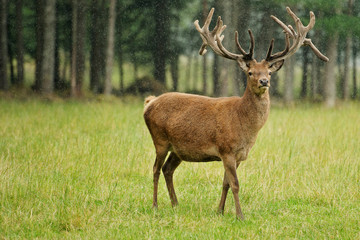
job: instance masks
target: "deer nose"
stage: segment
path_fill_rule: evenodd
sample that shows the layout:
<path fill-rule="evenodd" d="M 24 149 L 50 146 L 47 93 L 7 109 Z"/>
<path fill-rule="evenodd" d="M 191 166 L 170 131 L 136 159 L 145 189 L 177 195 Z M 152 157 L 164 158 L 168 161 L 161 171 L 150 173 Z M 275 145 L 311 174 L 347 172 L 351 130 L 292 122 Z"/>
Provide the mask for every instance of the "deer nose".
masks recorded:
<path fill-rule="evenodd" d="M 260 79 L 259 81 L 262 87 L 263 86 L 268 86 L 269 80 L 267 79 Z"/>

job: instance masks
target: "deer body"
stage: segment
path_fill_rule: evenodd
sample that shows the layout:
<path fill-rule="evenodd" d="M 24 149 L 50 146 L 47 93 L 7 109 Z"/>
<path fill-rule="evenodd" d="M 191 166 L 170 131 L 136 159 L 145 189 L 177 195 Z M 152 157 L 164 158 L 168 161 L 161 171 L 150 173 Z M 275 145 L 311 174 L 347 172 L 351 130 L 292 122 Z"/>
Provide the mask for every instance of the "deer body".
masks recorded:
<path fill-rule="evenodd" d="M 199 50 L 201 55 L 206 54 L 206 47 L 210 46 L 215 53 L 225 58 L 236 61 L 247 76 L 247 85 L 243 97 L 235 97 L 213 98 L 196 95 L 179 93 L 166 93 L 157 97 L 149 97 L 145 100 L 144 119 L 152 137 L 156 152 L 156 157 L 153 169 L 154 188 L 153 207 L 157 207 L 158 182 L 161 168 L 165 178 L 172 205 L 178 204 L 173 184 L 173 173 L 182 161 L 195 162 L 222 161 L 225 170 L 222 193 L 218 212 L 223 212 L 228 191 L 230 187 L 234 197 L 237 217 L 244 218 L 240 207 L 238 192 L 239 192 L 239 184 L 236 171 L 241 161 L 246 160 L 249 152 L 255 143 L 259 131 L 263 126 L 268 118 L 270 106 L 269 91 L 271 73 L 280 70 L 286 58 L 292 55 L 303 45 L 308 45 L 318 57 L 325 61 L 329 60 L 314 46 L 310 39 L 306 38 L 306 33 L 315 25 L 315 15 L 310 11 L 310 22 L 308 26 L 304 27 L 301 22 L 291 10 L 287 8 L 288 13 L 295 20 L 297 33 L 292 26 L 287 26 L 274 16 L 271 17 L 284 29 L 286 46 L 282 52 L 272 54 L 274 40 L 272 40 L 265 59 L 258 63 L 253 57 L 254 37 L 249 29 L 249 34 L 251 39 L 249 53 L 245 52 L 239 44 L 237 31 L 235 35 L 235 42 L 241 54 L 231 53 L 222 45 L 223 36 L 221 34 L 226 27 L 219 16 L 215 27 L 210 33 L 209 28 L 214 9 L 211 10 L 202 29 L 196 20 L 194 24 L 204 42 Z M 290 47 L 290 39 L 292 39 L 292 44 Z M 169 151 L 170 153 L 165 163 Z"/>
<path fill-rule="evenodd" d="M 154 99 L 148 103 L 144 112 L 145 121 L 150 131 L 155 144 L 160 142 L 167 145 L 167 150 L 175 153 L 181 160 L 192 162 L 221 161 L 222 155 L 233 154 L 237 161 L 245 160 L 249 151 L 256 141 L 257 134 L 266 121 L 269 113 L 269 106 L 270 104 L 268 94 L 260 97 L 247 92 L 242 98 L 237 97 L 221 98 L 212 98 L 195 95 L 178 93 L 166 93 Z M 171 111 L 163 111 L 163 109 L 171 109 Z"/>

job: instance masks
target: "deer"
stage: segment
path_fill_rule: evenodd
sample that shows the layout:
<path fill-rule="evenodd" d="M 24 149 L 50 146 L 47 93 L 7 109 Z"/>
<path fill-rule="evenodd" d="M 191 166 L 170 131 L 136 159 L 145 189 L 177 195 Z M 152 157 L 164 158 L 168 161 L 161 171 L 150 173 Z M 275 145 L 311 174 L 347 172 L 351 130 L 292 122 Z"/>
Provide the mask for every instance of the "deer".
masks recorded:
<path fill-rule="evenodd" d="M 214 98 L 197 95 L 173 92 L 165 93 L 157 97 L 153 96 L 146 97 L 143 115 L 154 145 L 156 154 L 155 162 L 153 166 L 153 209 L 158 207 L 157 197 L 159 177 L 162 169 L 172 206 L 179 205 L 173 183 L 173 176 L 174 172 L 181 162 L 199 162 L 222 161 L 224 169 L 224 173 L 220 203 L 217 211 L 223 215 L 227 195 L 230 187 L 233 194 L 237 219 L 245 220 L 239 202 L 239 183 L 236 171 L 240 163 L 246 159 L 257 138 L 258 133 L 268 119 L 270 108 L 269 88 L 271 74 L 279 70 L 286 59 L 295 54 L 300 47 L 304 45 L 309 46 L 319 59 L 326 61 L 330 60 L 321 53 L 306 35 L 313 27 L 315 23 L 315 14 L 310 11 L 310 23 L 305 27 L 288 6 L 286 10 L 295 22 L 295 28 L 285 24 L 275 16 L 271 15 L 272 19 L 281 26 L 285 35 L 285 50 L 273 54 L 274 39 L 271 40 L 265 59 L 258 62 L 254 59 L 254 37 L 250 28 L 248 32 L 250 37 L 250 47 L 247 53 L 241 46 L 238 39 L 238 31 L 235 32 L 235 43 L 240 53 L 232 53 L 225 48 L 222 43 L 224 37 L 222 33 L 226 27 L 219 15 L 216 25 L 212 31 L 208 30 L 215 8 L 211 9 L 202 28 L 201 28 L 197 19 L 194 24 L 203 41 L 199 53 L 204 56 L 208 45 L 214 53 L 220 56 L 237 62 L 239 67 L 247 75 L 247 85 L 242 97 L 226 97 Z"/>

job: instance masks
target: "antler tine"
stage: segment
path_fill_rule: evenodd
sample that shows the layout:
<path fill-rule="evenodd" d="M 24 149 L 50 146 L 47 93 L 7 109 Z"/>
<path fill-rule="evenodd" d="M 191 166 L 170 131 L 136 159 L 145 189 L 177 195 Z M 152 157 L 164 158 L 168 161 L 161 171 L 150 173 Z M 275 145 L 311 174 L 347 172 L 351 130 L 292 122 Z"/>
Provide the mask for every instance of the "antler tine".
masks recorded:
<path fill-rule="evenodd" d="M 310 47 L 313 51 L 317 57 L 326 62 L 330 61 L 329 60 L 329 58 L 328 58 L 320 52 L 312 42 L 311 39 L 306 38 L 304 41 L 304 45 L 310 46 Z"/>
<path fill-rule="evenodd" d="M 212 8 L 209 13 L 204 24 L 204 28 L 206 25 L 206 29 L 209 30 L 209 26 L 211 22 L 213 14 L 215 9 L 213 8 Z"/>
<path fill-rule="evenodd" d="M 235 31 L 235 42 L 239 51 L 244 55 L 246 55 L 247 54 L 243 48 L 241 46 L 238 40 L 238 31 Z"/>
<path fill-rule="evenodd" d="M 251 30 L 249 28 L 248 31 L 251 41 L 250 41 L 249 56 L 252 60 L 253 57 L 254 51 L 255 42 L 253 34 Z"/>
<path fill-rule="evenodd" d="M 310 12 L 310 19 L 309 24 L 305 27 L 308 32 L 310 30 L 314 27 L 315 23 L 315 15 L 311 10 Z"/>
<path fill-rule="evenodd" d="M 235 31 L 235 42 L 239 51 L 243 54 L 243 59 L 248 60 L 249 60 L 253 59 L 254 47 L 255 44 L 254 37 L 251 30 L 249 28 L 248 31 L 250 38 L 250 44 L 249 53 L 246 53 L 246 52 L 241 46 L 238 40 L 238 33 L 239 32 Z"/>
<path fill-rule="evenodd" d="M 273 15 L 269 16 L 284 29 L 285 33 L 289 34 L 291 38 L 294 38 L 293 33 L 283 22 Z"/>
<path fill-rule="evenodd" d="M 315 23 L 315 16 L 313 12 L 310 12 L 310 22 L 306 27 L 302 24 L 300 19 L 296 15 L 289 7 L 286 7 L 287 12 L 291 16 L 295 23 L 296 32 L 291 25 L 286 26 L 283 22 L 276 17 L 272 15 L 271 18 L 282 27 L 285 33 L 286 37 L 286 47 L 284 51 L 271 55 L 271 52 L 273 48 L 273 41 L 271 42 L 268 53 L 266 59 L 270 64 L 278 61 L 283 60 L 293 55 L 301 46 L 306 45 L 310 46 L 313 51 L 320 59 L 324 61 L 330 60 L 320 52 L 311 41 L 312 40 L 306 37 L 306 33 L 314 27 Z M 291 47 L 289 47 L 289 38 L 293 39 Z"/>
<path fill-rule="evenodd" d="M 284 50 L 281 52 L 276 53 L 272 55 L 271 53 L 272 53 L 274 43 L 274 39 L 272 39 L 272 40 L 269 47 L 266 58 L 265 60 L 269 62 L 270 62 L 275 59 L 280 58 L 284 56 L 289 52 L 290 46 L 290 38 L 289 34 L 285 33 L 285 41 L 286 45 Z"/>
<path fill-rule="evenodd" d="M 266 60 L 270 60 L 272 51 L 273 49 L 274 43 L 274 39 L 272 39 L 270 45 L 266 56 Z"/>
<path fill-rule="evenodd" d="M 206 47 L 209 46 L 212 48 L 215 53 L 223 57 L 233 60 L 240 61 L 244 60 L 244 56 L 248 56 L 247 55 L 244 50 L 243 55 L 242 55 L 229 52 L 222 44 L 224 37 L 222 34 L 226 27 L 223 23 L 220 16 L 218 17 L 216 25 L 210 33 L 209 26 L 214 12 L 214 8 L 212 8 L 209 13 L 206 19 L 203 27 L 201 28 L 197 19 L 194 24 L 201 37 L 203 41 L 198 54 L 202 55 L 206 53 Z M 252 46 L 254 45 L 252 42 Z"/>

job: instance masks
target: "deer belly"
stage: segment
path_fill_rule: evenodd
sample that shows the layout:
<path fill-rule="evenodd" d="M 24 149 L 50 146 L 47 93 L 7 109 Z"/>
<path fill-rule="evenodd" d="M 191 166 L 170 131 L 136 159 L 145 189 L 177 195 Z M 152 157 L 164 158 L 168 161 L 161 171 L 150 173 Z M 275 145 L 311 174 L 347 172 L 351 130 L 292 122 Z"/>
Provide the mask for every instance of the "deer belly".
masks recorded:
<path fill-rule="evenodd" d="M 217 156 L 217 151 L 213 148 L 209 148 L 204 150 L 192 149 L 182 149 L 174 148 L 173 146 L 172 151 L 176 153 L 181 160 L 191 162 L 204 162 L 217 161 L 221 161 L 221 158 Z"/>

